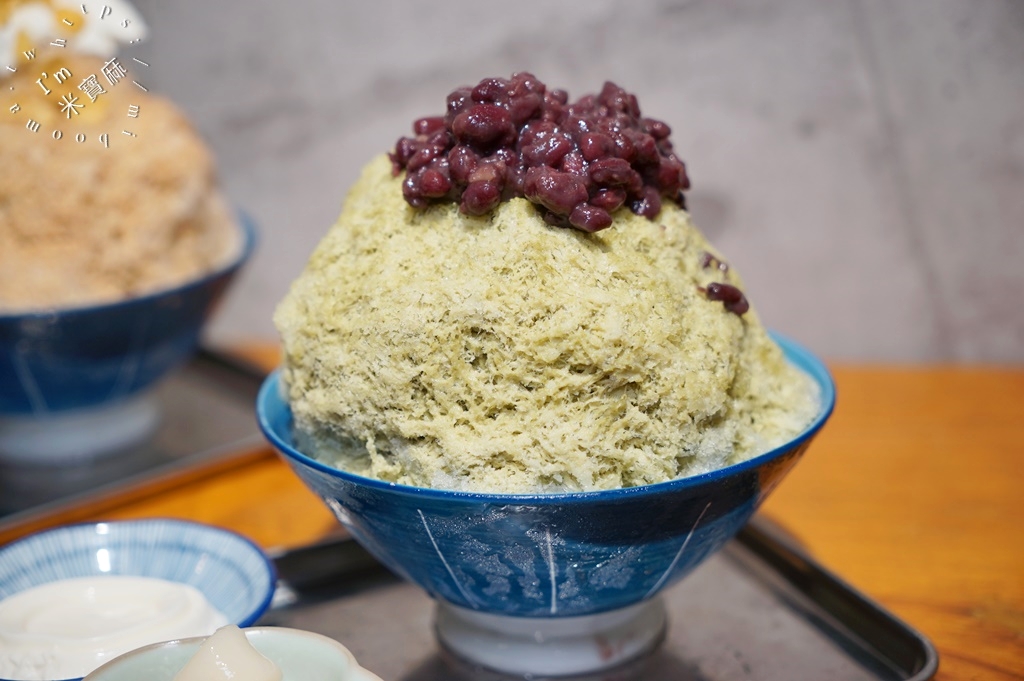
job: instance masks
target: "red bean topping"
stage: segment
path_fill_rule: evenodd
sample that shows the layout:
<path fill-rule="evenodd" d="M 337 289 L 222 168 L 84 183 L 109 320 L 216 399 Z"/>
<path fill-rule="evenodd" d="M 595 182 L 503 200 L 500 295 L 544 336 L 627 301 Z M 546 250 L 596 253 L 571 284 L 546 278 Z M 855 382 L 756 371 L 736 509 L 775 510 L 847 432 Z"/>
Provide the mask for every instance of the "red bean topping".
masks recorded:
<path fill-rule="evenodd" d="M 672 150 L 669 125 L 656 119 L 642 118 L 636 97 L 608 81 L 598 94 L 587 95 L 571 103 L 565 90 L 549 89 L 531 73 L 519 72 L 508 78 L 487 78 L 473 87 L 460 87 L 447 96 L 446 115 L 418 119 L 413 125 L 414 137 L 401 137 L 390 155 L 395 173 L 406 170 L 402 196 L 418 209 L 437 201 L 457 201 L 463 212 L 478 215 L 493 209 L 499 201 L 521 195 L 537 204 L 546 222 L 591 232 L 606 228 L 612 224 L 611 213 L 625 205 L 637 214 L 653 219 L 660 210 L 663 195 L 685 207 L 684 190 L 690 188 L 685 166 Z"/>
<path fill-rule="evenodd" d="M 706 297 L 710 300 L 723 302 L 724 306 L 727 310 L 740 316 L 749 310 L 749 303 L 740 289 L 729 284 L 723 283 L 713 282 L 708 284 L 705 290 Z"/>

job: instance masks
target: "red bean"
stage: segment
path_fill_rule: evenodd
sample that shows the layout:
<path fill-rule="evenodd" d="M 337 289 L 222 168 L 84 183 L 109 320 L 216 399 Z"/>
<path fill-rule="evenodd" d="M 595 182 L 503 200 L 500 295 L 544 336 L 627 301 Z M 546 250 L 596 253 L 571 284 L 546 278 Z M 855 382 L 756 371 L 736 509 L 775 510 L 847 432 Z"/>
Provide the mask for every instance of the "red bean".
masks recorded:
<path fill-rule="evenodd" d="M 651 135 L 632 130 L 628 130 L 626 134 L 632 143 L 636 151 L 636 163 L 643 165 L 657 163 L 659 159 L 659 155 L 655 140 Z"/>
<path fill-rule="evenodd" d="M 495 184 L 488 182 L 475 182 L 469 184 L 463 193 L 460 206 L 462 211 L 471 215 L 482 215 L 492 210 L 499 202 L 501 198 L 501 192 Z"/>
<path fill-rule="evenodd" d="M 396 175 L 407 166 L 409 160 L 416 151 L 416 141 L 410 138 L 404 137 L 399 139 L 393 152 L 389 156 L 393 165 L 393 173 Z"/>
<path fill-rule="evenodd" d="M 448 154 L 451 176 L 454 181 L 458 183 L 464 184 L 468 183 L 470 174 L 475 168 L 479 161 L 479 156 L 467 146 L 459 145 L 452 148 Z"/>
<path fill-rule="evenodd" d="M 626 191 L 620 188 L 607 188 L 597 190 L 590 199 L 590 203 L 594 206 L 604 209 L 610 213 L 623 205 L 626 199 Z"/>
<path fill-rule="evenodd" d="M 610 227 L 612 223 L 612 217 L 606 210 L 584 203 L 580 203 L 573 210 L 569 218 L 569 223 L 574 226 L 582 230 L 589 232 L 595 232 Z"/>
<path fill-rule="evenodd" d="M 701 262 L 701 267 L 706 269 L 712 266 L 724 273 L 728 271 L 729 267 L 727 263 L 710 253 L 705 251 L 702 255 Z"/>
<path fill-rule="evenodd" d="M 503 198 L 506 199 L 514 197 L 521 197 L 525 196 L 523 187 L 525 180 L 525 172 L 522 168 L 510 167 L 507 172 L 505 187 L 503 193 Z"/>
<path fill-rule="evenodd" d="M 418 174 L 409 173 L 402 184 L 403 196 L 410 205 L 415 208 L 422 208 L 428 206 L 429 202 L 422 194 L 420 189 L 419 178 Z"/>
<path fill-rule="evenodd" d="M 447 96 L 447 112 L 445 118 L 446 125 L 450 128 L 452 122 L 456 116 L 472 104 L 472 88 L 463 87 L 455 90 Z"/>
<path fill-rule="evenodd" d="M 585 160 L 590 161 L 594 161 L 601 158 L 613 155 L 616 149 L 615 142 L 606 134 L 599 132 L 588 132 L 580 136 L 579 143 L 580 150 Z"/>
<path fill-rule="evenodd" d="M 543 120 L 559 123 L 562 121 L 566 113 L 564 105 L 555 100 L 549 93 L 545 100 L 541 116 Z"/>
<path fill-rule="evenodd" d="M 433 168 L 427 168 L 420 177 L 420 193 L 423 197 L 432 198 L 439 198 L 445 196 L 451 188 L 451 182 L 440 172 Z"/>
<path fill-rule="evenodd" d="M 591 123 L 587 118 L 578 116 L 568 110 L 566 115 L 562 122 L 562 127 L 575 138 L 591 131 Z"/>
<path fill-rule="evenodd" d="M 631 164 L 635 161 L 637 156 L 635 146 L 629 137 L 621 133 L 617 132 L 613 134 L 613 138 L 616 148 L 615 155 Z"/>
<path fill-rule="evenodd" d="M 558 126 L 554 122 L 545 120 L 534 120 L 523 126 L 520 132 L 520 148 L 543 140 L 558 130 Z"/>
<path fill-rule="evenodd" d="M 655 184 L 662 193 L 671 196 L 676 194 L 681 188 L 684 171 L 680 163 L 669 159 L 661 158 L 658 169 L 655 174 Z"/>
<path fill-rule="evenodd" d="M 543 165 L 553 167 L 557 166 L 565 155 L 575 147 L 571 139 L 562 135 L 553 135 L 537 143 L 523 149 L 522 156 L 528 166 L 536 166 Z"/>
<path fill-rule="evenodd" d="M 512 148 L 504 147 L 495 151 L 491 158 L 498 161 L 502 161 L 508 167 L 514 167 L 519 165 L 521 158 Z"/>
<path fill-rule="evenodd" d="M 453 132 L 457 140 L 461 143 L 470 145 L 479 150 L 485 150 L 501 144 L 506 144 L 514 139 L 516 131 L 512 124 L 509 112 L 504 108 L 495 104 L 476 104 L 456 116 L 453 123 Z"/>
<path fill-rule="evenodd" d="M 443 128 L 428 135 L 426 140 L 428 144 L 439 145 L 444 150 L 449 149 L 453 142 L 453 136 L 444 128 Z"/>
<path fill-rule="evenodd" d="M 543 106 L 543 99 L 541 95 L 534 93 L 527 93 L 522 95 L 513 97 L 510 102 L 509 109 L 511 119 L 515 125 L 520 126 L 538 114 L 541 110 Z"/>
<path fill-rule="evenodd" d="M 660 212 L 661 206 L 661 200 L 660 195 L 657 190 L 650 186 L 645 186 L 642 191 L 640 197 L 631 204 L 631 210 L 638 215 L 652 219 Z"/>
<path fill-rule="evenodd" d="M 421 118 L 414 122 L 413 126 L 413 130 L 416 135 L 429 135 L 435 132 L 445 129 L 445 122 L 443 117 L 434 116 L 436 117 L 427 117 Z"/>
<path fill-rule="evenodd" d="M 472 91 L 471 96 L 474 102 L 483 103 L 495 103 L 499 104 L 507 102 L 509 98 L 510 81 L 502 78 L 489 78 L 481 81 Z"/>
<path fill-rule="evenodd" d="M 527 170 L 524 182 L 524 192 L 527 199 L 541 204 L 553 212 L 560 215 L 568 215 L 576 205 L 587 200 L 588 196 L 585 184 L 580 178 L 569 173 L 561 172 L 545 167 L 534 167 Z"/>
<path fill-rule="evenodd" d="M 749 310 L 749 303 L 740 289 L 729 284 L 724 283 L 712 282 L 706 287 L 705 292 L 706 297 L 710 300 L 723 302 L 726 309 L 738 315 L 742 315 Z"/>
<path fill-rule="evenodd" d="M 642 179 L 626 160 L 619 158 L 603 158 L 590 163 L 590 176 L 595 185 L 605 187 L 624 187 L 628 193 L 638 193 L 643 186 Z"/>
<path fill-rule="evenodd" d="M 546 90 L 545 84 L 538 79 L 532 73 L 526 72 L 517 72 L 512 75 L 510 86 L 512 95 L 515 96 L 527 93 L 532 93 L 537 94 L 543 97 Z"/>
<path fill-rule="evenodd" d="M 443 147 L 436 145 L 431 145 L 423 145 L 412 155 L 407 164 L 407 170 L 411 171 L 415 171 L 429 163 L 443 153 Z"/>
<path fill-rule="evenodd" d="M 588 165 L 582 155 L 579 151 L 574 150 L 564 156 L 559 166 L 562 171 L 578 176 L 582 179 L 585 185 L 589 182 L 588 171 Z"/>
<path fill-rule="evenodd" d="M 688 190 L 691 186 L 686 169 L 685 164 L 680 161 L 681 171 L 681 184 L 680 186 L 681 190 Z"/>
<path fill-rule="evenodd" d="M 506 167 L 503 161 L 491 158 L 480 162 L 469 175 L 469 183 L 485 182 L 493 184 L 500 190 L 504 184 L 506 173 Z"/>
<path fill-rule="evenodd" d="M 570 113 L 574 115 L 587 115 L 595 108 L 597 97 L 591 94 L 592 95 L 586 95 L 569 106 Z"/>
<path fill-rule="evenodd" d="M 670 127 L 665 123 L 659 120 L 646 118 L 642 121 L 645 131 L 657 140 L 663 140 L 668 138 L 671 133 Z"/>

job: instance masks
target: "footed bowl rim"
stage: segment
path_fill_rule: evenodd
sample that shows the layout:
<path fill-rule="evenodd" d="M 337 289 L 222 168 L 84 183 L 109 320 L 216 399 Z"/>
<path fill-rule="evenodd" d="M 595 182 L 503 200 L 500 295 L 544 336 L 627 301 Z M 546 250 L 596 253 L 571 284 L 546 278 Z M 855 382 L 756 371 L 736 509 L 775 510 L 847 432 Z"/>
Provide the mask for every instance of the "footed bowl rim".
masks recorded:
<path fill-rule="evenodd" d="M 500 504 L 559 505 L 570 503 L 605 502 L 637 497 L 658 496 L 715 483 L 756 469 L 805 444 L 815 436 L 832 414 L 836 399 L 836 390 L 833 377 L 822 360 L 805 347 L 776 332 L 769 332 L 771 337 L 782 349 L 786 360 L 811 377 L 819 389 L 820 408 L 818 414 L 799 434 L 782 444 L 747 460 L 707 472 L 657 483 L 615 489 L 557 493 L 532 493 L 514 494 L 428 488 L 389 482 L 352 473 L 323 463 L 300 451 L 284 440 L 270 422 L 267 406 L 274 401 L 283 403 L 291 421 L 291 408 L 280 395 L 281 367 L 277 368 L 268 375 L 261 386 L 256 403 L 257 420 L 261 431 L 274 448 L 288 458 L 306 467 L 353 484 L 383 492 L 428 499 Z"/>

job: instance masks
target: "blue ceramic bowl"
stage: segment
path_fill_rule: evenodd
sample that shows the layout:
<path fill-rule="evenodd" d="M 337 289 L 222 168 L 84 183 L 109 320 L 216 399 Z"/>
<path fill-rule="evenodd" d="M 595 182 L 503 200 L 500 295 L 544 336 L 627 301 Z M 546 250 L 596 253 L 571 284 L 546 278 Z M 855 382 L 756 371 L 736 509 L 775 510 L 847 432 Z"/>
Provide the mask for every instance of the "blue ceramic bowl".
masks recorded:
<path fill-rule="evenodd" d="M 276 586 L 276 571 L 267 556 L 248 539 L 229 531 L 203 524 L 171 519 L 146 519 L 65 526 L 32 535 L 0 548 L 0 600 L 36 586 L 67 578 L 109 575 L 153 577 L 188 584 L 196 588 L 231 622 L 243 627 L 253 624 L 268 608 Z"/>
<path fill-rule="evenodd" d="M 357 540 L 393 571 L 423 587 L 430 595 L 461 607 L 487 613 L 525 617 L 561 617 L 587 615 L 618 609 L 644 601 L 683 577 L 735 534 L 802 455 L 833 409 L 835 393 L 833 381 L 821 361 L 791 341 L 776 337 L 790 361 L 813 377 L 821 391 L 821 411 L 803 433 L 784 445 L 751 460 L 709 473 L 653 485 L 607 491 L 548 495 L 500 495 L 436 490 L 398 485 L 362 477 L 329 467 L 296 450 L 292 438 L 292 417 L 276 372 L 267 379 L 258 397 L 257 410 L 262 431 L 302 480 L 325 501 Z"/>
<path fill-rule="evenodd" d="M 224 268 L 175 288 L 109 304 L 18 314 L 0 314 L 0 416 L 38 416 L 91 407 L 124 399 L 143 390 L 186 361 L 196 348 L 202 326 L 238 269 L 252 254 L 256 234 L 250 219 L 240 216 L 243 244 L 239 255 Z"/>

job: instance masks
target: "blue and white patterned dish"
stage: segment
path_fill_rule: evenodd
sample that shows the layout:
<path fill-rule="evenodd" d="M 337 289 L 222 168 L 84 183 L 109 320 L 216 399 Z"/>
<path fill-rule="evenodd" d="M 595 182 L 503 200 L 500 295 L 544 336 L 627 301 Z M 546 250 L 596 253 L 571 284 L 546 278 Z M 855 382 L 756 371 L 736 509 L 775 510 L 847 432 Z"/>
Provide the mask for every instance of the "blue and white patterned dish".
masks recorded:
<path fill-rule="evenodd" d="M 587 616 L 622 609 L 648 600 L 695 568 L 702 560 L 725 544 L 743 525 L 804 452 L 833 409 L 835 394 L 832 380 L 822 361 L 791 341 L 776 337 L 790 362 L 809 374 L 821 389 L 821 411 L 805 431 L 787 443 L 754 459 L 709 473 L 648 486 L 597 492 L 544 495 L 503 495 L 445 491 L 392 484 L 334 469 L 296 450 L 292 436 L 292 414 L 282 395 L 279 372 L 268 377 L 257 400 L 257 414 L 264 434 L 307 485 L 320 496 L 359 542 L 392 570 L 423 587 L 433 597 L 468 611 L 521 618 L 561 618 Z"/>
<path fill-rule="evenodd" d="M 13 314 L 0 314 L 0 459 L 35 465 L 84 460 L 118 451 L 147 438 L 159 423 L 159 411 L 148 390 L 191 357 L 199 343 L 201 330 L 236 273 L 254 250 L 256 235 L 252 222 L 243 214 L 238 215 L 242 246 L 233 260 L 217 270 L 176 287 L 117 302 L 99 305 Z"/>
<path fill-rule="evenodd" d="M 0 548 L 0 599 L 39 585 L 67 578 L 108 575 L 124 575 L 160 578 L 193 586 L 232 622 L 242 627 L 252 625 L 268 608 L 276 586 L 276 573 L 272 563 L 259 547 L 246 538 L 229 531 L 203 524 L 173 519 L 146 519 L 65 526 L 32 535 Z"/>
<path fill-rule="evenodd" d="M 253 252 L 257 235 L 250 219 L 240 214 L 241 248 L 236 258 L 218 270 L 173 288 L 109 304 L 13 314 L 0 314 L 0 416 L 45 416 L 125 399 L 152 385 L 169 371 L 184 363 L 196 348 L 201 328 L 237 271 Z"/>

